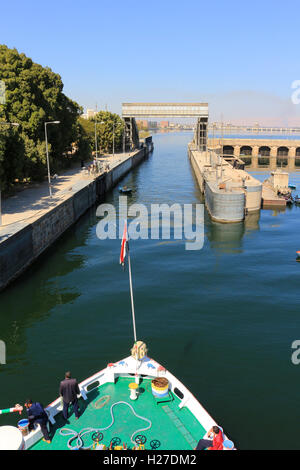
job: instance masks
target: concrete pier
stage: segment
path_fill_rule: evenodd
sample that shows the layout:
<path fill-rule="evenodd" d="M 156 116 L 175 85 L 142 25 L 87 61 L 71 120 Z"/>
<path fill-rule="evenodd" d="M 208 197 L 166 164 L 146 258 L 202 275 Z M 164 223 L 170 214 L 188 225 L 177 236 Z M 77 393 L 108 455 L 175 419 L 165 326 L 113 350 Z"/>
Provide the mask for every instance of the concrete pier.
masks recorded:
<path fill-rule="evenodd" d="M 282 208 L 286 207 L 286 201 L 284 198 L 280 198 L 277 194 L 277 193 L 269 184 L 263 183 L 262 196 L 262 207 L 265 208 L 272 208 L 277 207 Z"/>
<path fill-rule="evenodd" d="M 270 177 L 263 182 L 262 199 L 262 204 L 263 208 L 270 207 L 286 207 L 286 200 L 279 194 L 290 194 L 291 192 L 289 188 L 289 173 L 278 169 L 271 172 Z"/>
<path fill-rule="evenodd" d="M 205 204 L 212 219 L 219 222 L 228 223 L 239 222 L 243 220 L 248 212 L 259 211 L 261 206 L 262 184 L 245 171 L 240 169 L 236 169 L 223 158 L 212 151 L 199 151 L 194 143 L 190 143 L 188 149 L 188 154 L 195 172 L 200 189 L 205 196 Z"/>
<path fill-rule="evenodd" d="M 264 138 L 248 138 L 226 137 L 224 138 L 208 138 L 208 145 L 211 147 L 220 146 L 222 155 L 226 158 L 235 157 L 241 158 L 245 163 L 249 170 L 268 169 L 272 170 L 283 167 L 288 171 L 300 170 L 300 139 L 289 139 L 283 137 L 279 139 Z"/>
<path fill-rule="evenodd" d="M 51 200 L 42 204 L 38 201 L 32 204 L 32 214 L 28 217 L 0 227 L 0 291 L 15 279 L 47 249 L 92 206 L 97 202 L 97 200 L 117 184 L 119 180 L 129 172 L 143 160 L 153 148 L 152 140 L 148 138 L 148 142 L 140 149 L 123 156 L 117 155 L 110 167 L 110 170 L 94 176 L 82 175 L 70 188 L 63 191 Z"/>

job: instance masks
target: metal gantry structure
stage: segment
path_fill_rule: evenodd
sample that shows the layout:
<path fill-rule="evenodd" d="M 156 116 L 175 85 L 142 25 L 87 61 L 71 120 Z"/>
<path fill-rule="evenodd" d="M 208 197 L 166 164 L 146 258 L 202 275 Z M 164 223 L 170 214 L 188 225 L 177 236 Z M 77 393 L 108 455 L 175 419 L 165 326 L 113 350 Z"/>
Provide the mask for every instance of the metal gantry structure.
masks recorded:
<path fill-rule="evenodd" d="M 125 139 L 124 148 L 132 150 L 139 145 L 138 131 L 135 119 L 138 118 L 161 118 L 165 117 L 176 118 L 197 118 L 197 123 L 195 133 L 194 141 L 198 149 L 205 151 L 207 144 L 208 109 L 208 104 L 200 102 L 196 103 L 182 103 L 166 102 L 162 103 L 154 102 L 155 103 L 146 102 L 140 103 L 135 102 L 131 103 L 122 103 L 122 115 L 125 124 L 124 141 Z"/>

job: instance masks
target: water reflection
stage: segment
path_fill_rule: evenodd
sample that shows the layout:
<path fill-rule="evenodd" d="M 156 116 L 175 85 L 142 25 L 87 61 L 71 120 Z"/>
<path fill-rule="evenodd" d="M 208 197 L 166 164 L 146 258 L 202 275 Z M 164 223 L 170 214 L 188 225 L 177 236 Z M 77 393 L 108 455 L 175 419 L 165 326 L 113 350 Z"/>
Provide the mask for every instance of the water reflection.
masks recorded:
<path fill-rule="evenodd" d="M 243 237 L 250 233 L 259 229 L 260 212 L 258 211 L 251 214 L 248 214 L 243 222 L 227 224 L 220 223 L 210 220 L 208 214 L 206 218 L 206 234 L 212 249 L 219 253 L 241 253 L 243 250 Z"/>
<path fill-rule="evenodd" d="M 72 283 L 68 278 L 73 272 L 81 270 L 85 265 L 87 257 L 81 249 L 86 245 L 91 226 L 94 226 L 95 218 L 94 211 L 90 211 L 84 218 L 85 225 L 75 225 L 72 230 L 74 235 L 70 237 L 69 231 L 37 261 L 15 282 L 4 291 L 0 293 L 1 313 L 1 338 L 7 345 L 7 364 L 5 368 L 0 368 L 0 373 L 9 372 L 10 364 L 23 363 L 29 339 L 26 332 L 38 322 L 44 321 L 56 307 L 72 303 L 81 295 L 80 284 Z"/>

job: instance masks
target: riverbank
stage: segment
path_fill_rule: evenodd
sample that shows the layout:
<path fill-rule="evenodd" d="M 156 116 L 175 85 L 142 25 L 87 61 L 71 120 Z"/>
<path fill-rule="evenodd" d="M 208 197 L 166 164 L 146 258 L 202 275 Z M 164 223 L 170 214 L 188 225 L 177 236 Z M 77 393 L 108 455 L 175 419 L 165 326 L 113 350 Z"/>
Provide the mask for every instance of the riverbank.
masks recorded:
<path fill-rule="evenodd" d="M 146 146 L 128 154 L 117 154 L 113 157 L 106 157 L 105 161 L 109 162 L 109 170 L 94 175 L 90 174 L 85 170 L 81 171 L 72 170 L 54 180 L 53 189 L 53 198 L 49 196 L 47 183 L 34 188 L 25 190 L 6 200 L 3 209 L 2 225 L 0 229 L 0 290 L 4 288 L 17 277 L 41 254 L 84 214 L 99 198 L 116 185 L 118 181 L 145 158 L 151 150 L 151 146 Z"/>

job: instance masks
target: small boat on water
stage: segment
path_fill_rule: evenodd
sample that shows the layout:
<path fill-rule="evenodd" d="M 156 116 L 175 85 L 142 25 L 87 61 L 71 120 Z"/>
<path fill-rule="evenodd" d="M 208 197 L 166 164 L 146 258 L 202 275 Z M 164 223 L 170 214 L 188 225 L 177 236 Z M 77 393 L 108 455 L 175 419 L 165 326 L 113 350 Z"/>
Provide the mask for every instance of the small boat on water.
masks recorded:
<path fill-rule="evenodd" d="M 128 186 L 122 186 L 124 187 L 119 187 L 119 192 L 125 194 L 130 194 L 132 191 L 132 189 L 127 187 Z"/>
<path fill-rule="evenodd" d="M 74 412 L 69 418 L 68 425 L 63 418 L 61 398 L 58 398 L 45 408 L 51 423 L 51 443 L 44 442 L 39 424 L 29 433 L 27 423 L 19 424 L 19 428 L 12 426 L 0 426 L 0 449 L 61 450 L 145 450 L 194 450 L 200 439 L 211 439 L 210 430 L 217 424 L 186 386 L 160 363 L 149 357 L 146 345 L 143 341 L 137 341 L 130 258 L 126 221 L 121 245 L 120 264 L 125 266 L 125 258 L 127 259 L 129 278 L 134 344 L 129 357 L 109 363 L 101 370 L 79 384 L 80 396 L 79 402 L 81 411 L 79 419 L 75 419 Z M 228 439 L 219 425 L 222 439 L 218 450 L 231 450 L 235 448 L 233 442 Z M 19 406 L 7 411 L 20 412 Z M 195 375 L 199 375 L 199 368 L 193 371 Z M 176 345 L 173 352 L 176 356 Z M 187 361 L 184 367 L 189 367 Z"/>
<path fill-rule="evenodd" d="M 297 251 L 296 254 L 296 260 L 299 261 L 300 261 L 300 251 Z"/>
<path fill-rule="evenodd" d="M 294 200 L 292 196 L 291 195 L 289 196 L 284 196 L 282 197 L 286 200 L 286 204 L 288 205 L 292 205 L 294 202 Z"/>
<path fill-rule="evenodd" d="M 294 203 L 297 205 L 300 205 L 300 199 L 297 195 L 294 199 Z"/>
<path fill-rule="evenodd" d="M 297 189 L 296 186 L 292 185 L 289 185 L 288 188 L 292 190 L 296 190 Z"/>

